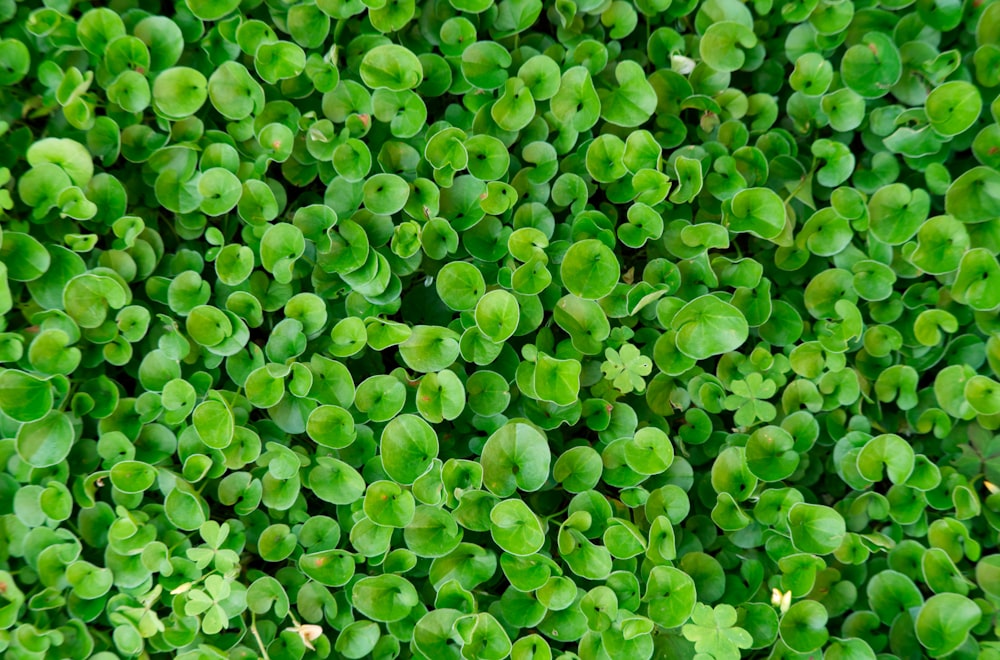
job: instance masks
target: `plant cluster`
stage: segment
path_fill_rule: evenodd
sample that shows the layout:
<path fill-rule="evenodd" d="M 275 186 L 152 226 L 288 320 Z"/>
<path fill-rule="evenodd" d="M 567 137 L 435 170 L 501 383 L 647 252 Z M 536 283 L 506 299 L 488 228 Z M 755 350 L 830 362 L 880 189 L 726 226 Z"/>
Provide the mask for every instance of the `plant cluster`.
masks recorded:
<path fill-rule="evenodd" d="M 1000 658 L 1000 262 L 1000 0 L 111 0 L 0 0 L 0 655 L 12 660 L 54 658 L 551 660 Z"/>

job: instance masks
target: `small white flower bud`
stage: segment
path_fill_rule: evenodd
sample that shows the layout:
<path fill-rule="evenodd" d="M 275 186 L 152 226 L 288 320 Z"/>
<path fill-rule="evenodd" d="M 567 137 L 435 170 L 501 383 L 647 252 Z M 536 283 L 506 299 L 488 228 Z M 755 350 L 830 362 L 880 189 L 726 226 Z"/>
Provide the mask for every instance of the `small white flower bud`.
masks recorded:
<path fill-rule="evenodd" d="M 694 70 L 696 63 L 694 60 L 685 56 L 676 54 L 671 56 L 671 66 L 672 70 L 682 75 L 688 75 Z"/>

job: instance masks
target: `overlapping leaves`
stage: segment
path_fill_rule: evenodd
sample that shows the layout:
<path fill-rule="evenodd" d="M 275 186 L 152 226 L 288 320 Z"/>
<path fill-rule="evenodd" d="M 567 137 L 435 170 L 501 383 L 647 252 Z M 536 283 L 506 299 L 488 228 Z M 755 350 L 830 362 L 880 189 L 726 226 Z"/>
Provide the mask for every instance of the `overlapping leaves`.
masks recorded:
<path fill-rule="evenodd" d="M 590 0 L 336 0 L 87 4 L 0 1 L 0 653 L 8 657 L 532 658 L 997 657 L 1000 505 L 1000 171 L 1000 3 Z"/>

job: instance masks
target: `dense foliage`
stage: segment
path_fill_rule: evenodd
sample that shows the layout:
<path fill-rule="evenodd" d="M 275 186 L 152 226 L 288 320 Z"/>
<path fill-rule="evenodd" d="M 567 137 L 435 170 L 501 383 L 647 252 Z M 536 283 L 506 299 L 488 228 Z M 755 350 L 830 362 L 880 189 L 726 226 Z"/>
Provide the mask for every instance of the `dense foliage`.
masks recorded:
<path fill-rule="evenodd" d="M 0 0 L 0 653 L 6 658 L 401 658 L 513 660 L 1000 658 L 1000 491 L 1000 193 L 1000 0 L 424 0 L 119 0 L 109 3 Z"/>

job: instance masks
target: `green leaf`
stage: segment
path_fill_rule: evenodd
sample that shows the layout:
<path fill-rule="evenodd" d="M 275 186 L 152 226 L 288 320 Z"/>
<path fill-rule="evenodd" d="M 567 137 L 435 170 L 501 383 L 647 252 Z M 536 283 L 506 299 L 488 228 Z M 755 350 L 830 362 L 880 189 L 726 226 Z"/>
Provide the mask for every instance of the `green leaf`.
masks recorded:
<path fill-rule="evenodd" d="M 675 204 L 682 204 L 692 201 L 701 191 L 703 184 L 703 172 L 701 164 L 698 160 L 679 155 L 675 162 L 676 177 L 678 186 L 670 196 L 670 201 Z"/>
<path fill-rule="evenodd" d="M 841 77 L 846 85 L 861 96 L 867 98 L 880 98 L 888 94 L 890 88 L 898 82 L 902 74 L 902 65 L 900 53 L 890 37 L 878 32 L 869 32 L 863 36 L 861 42 L 850 47 L 844 54 L 840 68 Z"/>
<path fill-rule="evenodd" d="M 305 243 L 303 235 L 299 228 L 290 224 L 281 223 L 269 226 L 261 240 L 260 255 L 263 268 L 273 274 L 278 282 L 287 283 L 291 280 L 292 272 L 295 262 L 305 252 Z"/>
<path fill-rule="evenodd" d="M 821 109 L 827 116 L 831 127 L 838 131 L 852 131 L 862 124 L 865 116 L 865 99 L 852 89 L 846 87 L 823 95 Z"/>
<path fill-rule="evenodd" d="M 202 73 L 189 67 L 180 66 L 168 69 L 157 75 L 153 82 L 152 93 L 153 105 L 157 112 L 167 119 L 176 120 L 183 119 L 192 115 L 199 110 L 208 98 L 208 81 Z"/>
<path fill-rule="evenodd" d="M 923 189 L 911 190 L 904 184 L 892 184 L 879 189 L 871 198 L 869 202 L 870 228 L 873 235 L 881 241 L 894 245 L 900 244 L 908 240 L 916 233 L 927 218 L 930 207 L 930 197 Z"/>
<path fill-rule="evenodd" d="M 366 492 L 364 500 L 364 512 L 371 522 L 381 527 L 401 528 L 407 526 L 413 519 L 415 512 L 415 499 L 411 492 L 403 489 L 396 483 L 384 480 L 371 483 Z"/>
<path fill-rule="evenodd" d="M 384 622 L 392 622 L 404 619 L 419 602 L 417 591 L 409 581 L 397 575 L 366 576 L 353 584 L 352 591 L 352 603 L 364 615 L 375 621 Z"/>
<path fill-rule="evenodd" d="M 382 464 L 386 472 L 394 481 L 404 484 L 411 484 L 426 471 L 438 454 L 438 438 L 432 427 L 419 417 L 405 414 L 392 419 L 383 430 L 381 442 Z"/>
<path fill-rule="evenodd" d="M 766 426 L 756 430 L 747 441 L 746 449 L 747 467 L 755 476 L 764 481 L 781 481 L 791 476 L 799 466 L 801 456 L 794 450 L 795 441 L 792 435 L 786 430 L 777 426 Z"/>
<path fill-rule="evenodd" d="M 5 415 L 18 422 L 32 422 L 42 419 L 51 411 L 54 400 L 52 389 L 49 382 L 27 373 L 10 369 L 4 369 L 0 374 L 0 409 Z"/>
<path fill-rule="evenodd" d="M 476 325 L 483 334 L 492 341 L 500 343 L 505 341 L 511 337 L 517 329 L 520 318 L 520 310 L 517 300 L 513 295 L 506 291 L 499 289 L 488 292 L 479 299 L 475 307 L 475 313 Z"/>
<path fill-rule="evenodd" d="M 366 52 L 361 62 L 360 73 L 363 81 L 370 89 L 378 89 L 383 88 L 392 91 L 400 91 L 412 89 L 420 85 L 423 79 L 423 69 L 420 60 L 409 50 L 402 46 L 391 44 L 377 46 Z"/>
<path fill-rule="evenodd" d="M 400 355 L 406 365 L 417 372 L 428 373 L 443 370 L 452 364 L 460 353 L 457 334 L 448 329 L 434 326 L 419 326 L 413 326 L 413 331 L 406 340 L 399 345 Z"/>
<path fill-rule="evenodd" d="M 713 608 L 703 603 L 696 603 L 691 616 L 692 623 L 685 624 L 682 628 L 682 633 L 687 640 L 694 643 L 695 650 L 718 660 L 738 659 L 741 655 L 740 649 L 748 649 L 752 644 L 752 637 L 747 631 L 735 625 L 737 621 L 737 612 L 732 606 L 723 604 Z"/>
<path fill-rule="evenodd" d="M 573 244 L 565 254 L 560 269 L 560 275 L 572 294 L 586 300 L 596 300 L 610 294 L 619 279 L 621 271 L 618 259 L 614 253 L 600 241 L 595 239 L 587 239 Z"/>
<path fill-rule="evenodd" d="M 699 51 L 704 62 L 717 71 L 724 72 L 730 72 L 735 71 L 743 67 L 745 60 L 745 55 L 739 47 L 746 49 L 753 48 L 757 43 L 757 39 L 752 29 L 740 22 L 723 20 L 710 25 L 703 35 L 699 43 Z"/>
<path fill-rule="evenodd" d="M 973 167 L 956 178 L 949 187 L 946 194 L 945 203 L 946 212 L 957 220 L 964 223 L 977 223 L 986 221 L 1000 213 L 1000 173 L 988 167 Z"/>
<path fill-rule="evenodd" d="M 325 550 L 301 555 L 298 560 L 298 566 L 302 573 L 321 584 L 331 587 L 340 587 L 348 583 L 355 573 L 355 563 L 353 557 L 348 553 L 342 550 Z"/>
<path fill-rule="evenodd" d="M 224 63 L 214 71 L 208 80 L 208 94 L 214 108 L 227 119 L 238 121 L 248 116 L 256 109 L 261 109 L 264 104 L 264 93 L 261 87 L 242 64 L 230 61 Z"/>
<path fill-rule="evenodd" d="M 482 462 L 484 473 L 484 483 L 491 492 L 501 497 L 506 497 L 514 493 L 517 489 L 532 492 L 542 487 L 548 477 L 551 455 L 544 435 L 534 427 L 524 422 L 509 422 L 493 433 L 488 439 L 483 447 Z"/>
<path fill-rule="evenodd" d="M 94 173 L 93 158 L 85 146 L 75 140 L 67 138 L 44 138 L 33 143 L 28 149 L 26 156 L 29 165 L 36 168 L 46 163 L 50 163 L 56 165 L 64 171 L 76 186 L 85 186 L 92 178 Z"/>
<path fill-rule="evenodd" d="M 328 457 L 322 457 L 317 460 L 318 465 L 309 474 L 308 484 L 311 489 L 320 499 L 335 504 L 347 504 L 359 501 L 365 489 L 365 480 L 352 467 L 342 461 Z"/>
<path fill-rule="evenodd" d="M 533 381 L 533 386 L 535 393 L 540 400 L 551 402 L 559 406 L 569 405 L 577 400 L 580 388 L 581 364 L 575 360 L 560 360 L 540 353 L 534 366 Z"/>
<path fill-rule="evenodd" d="M 517 132 L 527 126 L 535 116 L 536 107 L 530 90 L 520 78 L 509 78 L 504 84 L 504 92 L 490 110 L 491 116 L 500 128 L 507 131 Z"/>
<path fill-rule="evenodd" d="M 869 481 L 876 482 L 881 480 L 884 467 L 891 482 L 895 483 L 904 483 L 910 476 L 914 468 L 914 452 L 911 446 L 899 436 L 894 434 L 883 434 L 871 439 L 862 449 L 857 458 L 857 468 L 860 475 Z"/>
<path fill-rule="evenodd" d="M 186 4 L 193 14 L 201 20 L 210 21 L 216 21 L 223 18 L 234 10 L 239 6 L 239 2 L 232 0 L 186 0 Z"/>
<path fill-rule="evenodd" d="M 653 115 L 656 107 L 656 92 L 648 81 L 642 68 L 635 62 L 626 60 L 619 63 L 615 68 L 615 78 L 618 84 L 610 93 L 601 93 L 605 90 L 599 91 L 601 106 L 601 116 L 610 123 L 618 126 L 635 127 L 642 125 Z"/>
<path fill-rule="evenodd" d="M 515 499 L 500 501 L 490 512 L 491 525 L 490 530 L 492 538 L 504 550 L 516 556 L 530 556 L 541 548 L 545 540 L 544 530 L 542 521 L 533 513 L 523 501 Z"/>
<path fill-rule="evenodd" d="M 507 633 L 501 625 L 491 614 L 484 613 L 466 615 L 458 619 L 455 623 L 455 630 L 463 641 L 462 652 L 462 657 L 467 659 L 480 658 L 484 660 L 502 660 L 510 654 L 511 644 Z"/>
<path fill-rule="evenodd" d="M 802 503 L 797 503 L 788 510 L 788 520 L 792 538 L 792 543 L 799 551 L 821 555 L 832 553 L 841 543 L 846 532 L 846 524 L 843 517 L 835 510 L 827 506 Z"/>
<path fill-rule="evenodd" d="M 970 406 L 980 415 L 995 415 L 1000 413 L 1000 383 L 986 376 L 977 375 L 969 379 L 966 383 L 964 395 Z"/>
<path fill-rule="evenodd" d="M 471 263 L 456 261 L 444 265 L 438 273 L 435 280 L 436 290 L 442 301 L 452 309 L 458 311 L 465 311 L 473 309 L 486 291 L 485 281 L 481 272 Z"/>
<path fill-rule="evenodd" d="M 406 397 L 406 390 L 404 385 L 397 379 L 387 375 L 370 376 L 359 384 L 354 399 L 354 404 L 360 412 L 367 414 L 372 421 L 381 422 L 389 421 L 399 413 L 405 405 Z"/>
<path fill-rule="evenodd" d="M 696 606 L 696 591 L 694 581 L 684 572 L 676 568 L 665 566 L 654 566 L 650 572 L 642 600 L 649 602 L 648 614 L 653 621 L 665 628 L 674 628 L 688 621 Z"/>
<path fill-rule="evenodd" d="M 153 467 L 140 461 L 133 461 L 129 460 L 117 463 L 111 468 L 110 475 L 111 480 L 115 487 L 125 493 L 140 493 L 150 488 L 155 481 L 157 473 Z"/>
<path fill-rule="evenodd" d="M 347 411 L 339 406 L 323 404 L 313 409 L 309 414 L 306 424 L 306 431 L 311 439 L 321 446 L 337 449 L 341 449 L 350 445 L 357 438 L 357 433 L 354 420 Z"/>
<path fill-rule="evenodd" d="M 697 360 L 728 352 L 736 349 L 745 342 L 749 334 L 749 327 L 746 320 L 738 309 L 712 295 L 704 295 L 684 305 L 674 316 L 671 322 L 671 327 L 676 333 L 676 346 L 683 354 Z"/>
<path fill-rule="evenodd" d="M 394 174 L 382 173 L 373 176 L 366 180 L 363 187 L 365 207 L 373 213 L 391 215 L 402 210 L 409 196 L 409 187 L 402 178 Z"/>
<path fill-rule="evenodd" d="M 31 62 L 30 50 L 21 41 L 11 38 L 0 39 L 0 58 L 8 65 L 0 73 L 0 85 L 7 87 L 15 85 L 23 80 L 30 68 Z"/>
<path fill-rule="evenodd" d="M 799 653 L 809 653 L 819 650 L 829 639 L 827 628 L 828 614 L 826 608 L 819 602 L 812 600 L 803 600 L 793 604 L 781 618 L 779 625 L 781 640 L 792 650 Z"/>
<path fill-rule="evenodd" d="M 962 81 L 951 81 L 936 87 L 928 96 L 926 102 L 927 117 L 932 128 L 939 134 L 945 137 L 951 137 L 963 132 L 972 126 L 978 119 L 982 109 L 982 98 L 978 89 L 970 83 Z"/>
<path fill-rule="evenodd" d="M 465 408 L 466 398 L 465 388 L 461 380 L 453 371 L 445 370 L 440 372 L 428 374 L 422 378 L 417 392 L 417 409 L 424 418 L 433 423 L 440 423 L 446 419 L 453 420 L 460 416 Z"/>
<path fill-rule="evenodd" d="M 727 219 L 731 231 L 738 232 L 750 232 L 761 238 L 768 239 L 774 239 L 785 229 L 786 217 L 785 207 L 778 195 L 770 189 L 764 188 L 750 188 L 736 194 L 729 203 Z"/>
<path fill-rule="evenodd" d="M 601 108 L 601 102 L 588 70 L 581 66 L 574 66 L 563 73 L 558 92 L 550 99 L 550 106 L 553 114 L 558 121 L 571 127 L 576 131 L 584 131 L 592 127 L 599 119 Z"/>
<path fill-rule="evenodd" d="M 83 560 L 76 560 L 66 568 L 66 578 L 73 590 L 74 594 L 83 599 L 90 600 L 102 597 L 112 588 L 114 576 L 110 569 L 100 567 Z"/>
<path fill-rule="evenodd" d="M 931 657 L 941 657 L 949 654 L 965 642 L 970 632 L 979 622 L 982 616 L 979 606 L 969 599 L 961 595 L 952 593 L 936 594 L 928 599 L 919 610 L 914 621 L 917 639 Z"/>
<path fill-rule="evenodd" d="M 118 309 L 127 304 L 128 298 L 121 284 L 110 276 L 85 273 L 72 278 L 67 284 L 63 292 L 63 305 L 67 312 L 81 328 L 96 328 L 104 322 L 109 308 Z"/>
<path fill-rule="evenodd" d="M 70 417 L 66 414 L 53 410 L 38 419 L 24 423 L 17 431 L 15 445 L 19 457 L 29 465 L 38 468 L 43 468 L 57 465 L 68 457 L 74 442 L 75 434 Z"/>
<path fill-rule="evenodd" d="M 256 49 L 254 56 L 255 71 L 264 82 L 274 84 L 282 80 L 294 78 L 303 72 L 306 62 L 306 54 L 299 45 L 290 42 L 278 40 L 271 42 L 261 43 Z"/>
<path fill-rule="evenodd" d="M 602 371 L 606 379 L 610 380 L 616 389 L 626 394 L 633 391 L 640 392 L 644 391 L 646 386 L 644 378 L 652 372 L 652 362 L 647 356 L 641 355 L 638 349 L 630 344 L 626 344 L 618 351 L 609 347 L 605 353 L 607 361 L 602 364 Z"/>
<path fill-rule="evenodd" d="M 818 53 L 810 52 L 799 56 L 795 63 L 795 68 L 789 79 L 792 88 L 808 96 L 818 96 L 826 93 L 833 79 L 833 68 L 831 63 Z"/>
<path fill-rule="evenodd" d="M 202 441 L 209 447 L 217 449 L 223 449 L 229 446 L 233 439 L 235 430 L 233 414 L 229 407 L 220 401 L 205 401 L 197 406 L 193 412 L 192 419 L 194 427 Z"/>
<path fill-rule="evenodd" d="M 975 310 L 984 311 L 991 310 L 1000 305 L 1000 291 L 996 286 L 1000 279 L 1000 262 L 984 248 L 973 248 L 964 254 L 959 265 L 957 276 L 952 288 L 952 294 L 957 301 L 967 304 Z"/>

